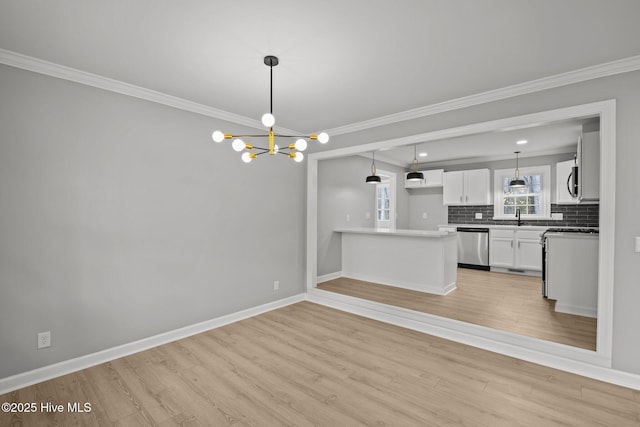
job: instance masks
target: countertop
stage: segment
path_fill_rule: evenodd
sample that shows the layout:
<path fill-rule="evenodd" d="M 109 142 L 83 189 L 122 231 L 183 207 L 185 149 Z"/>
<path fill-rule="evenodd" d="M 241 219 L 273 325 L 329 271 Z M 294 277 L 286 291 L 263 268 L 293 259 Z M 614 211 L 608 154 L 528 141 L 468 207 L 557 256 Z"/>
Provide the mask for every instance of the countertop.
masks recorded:
<path fill-rule="evenodd" d="M 384 235 L 429 238 L 439 238 L 446 237 L 453 234 L 445 231 L 425 230 L 392 229 L 386 228 L 339 228 L 334 230 L 335 232 L 348 233 L 361 234 Z"/>
<path fill-rule="evenodd" d="M 519 230 L 540 231 L 544 231 L 550 228 L 556 228 L 562 226 L 536 226 L 524 225 L 520 226 L 514 225 L 505 225 L 483 224 L 446 224 L 444 225 L 438 225 L 438 227 L 446 227 L 455 228 L 459 227 L 476 228 L 502 229 L 509 230 Z"/>

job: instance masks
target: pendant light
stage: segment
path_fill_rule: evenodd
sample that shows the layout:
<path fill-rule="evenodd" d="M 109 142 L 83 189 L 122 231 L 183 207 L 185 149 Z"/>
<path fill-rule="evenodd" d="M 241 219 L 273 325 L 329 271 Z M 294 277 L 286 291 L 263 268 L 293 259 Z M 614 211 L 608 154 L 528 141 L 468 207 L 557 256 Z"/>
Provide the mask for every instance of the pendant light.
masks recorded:
<path fill-rule="evenodd" d="M 515 189 L 521 189 L 526 187 L 527 185 L 524 179 L 519 176 L 518 160 L 518 156 L 520 152 L 521 151 L 515 151 L 516 157 L 516 162 L 515 177 L 509 183 L 509 187 Z"/>
<path fill-rule="evenodd" d="M 264 57 L 264 64 L 270 68 L 270 111 L 262 116 L 261 122 L 268 130 L 268 134 L 248 135 L 236 135 L 224 133 L 218 130 L 212 133 L 212 140 L 219 143 L 227 139 L 235 138 L 232 143 L 232 148 L 238 152 L 242 152 L 241 158 L 246 164 L 259 156 L 264 154 L 268 154 L 272 156 L 276 154 L 283 154 L 297 162 L 301 162 L 304 158 L 303 151 L 305 151 L 308 145 L 307 140 L 315 140 L 322 144 L 329 142 L 329 135 L 324 132 L 318 134 L 298 135 L 284 135 L 276 134 L 273 128 L 275 122 L 275 118 L 273 114 L 273 68 L 279 64 L 279 60 L 276 56 L 269 55 Z M 241 138 L 267 138 L 268 146 L 264 147 L 256 146 L 251 143 L 247 143 Z M 296 141 L 285 145 L 281 148 L 276 143 L 277 138 L 281 139 L 288 138 L 292 138 Z"/>
<path fill-rule="evenodd" d="M 417 170 L 418 166 L 417 155 L 417 147 L 418 146 L 414 145 L 414 158 L 412 163 L 411 172 L 407 173 L 406 180 L 411 181 L 420 181 L 424 179 L 424 175 L 422 172 L 418 172 Z"/>
<path fill-rule="evenodd" d="M 375 151 L 374 153 L 373 151 L 372 156 L 371 175 L 366 177 L 366 183 L 372 184 L 376 184 L 381 183 L 381 177 L 376 174 L 375 159 Z"/>

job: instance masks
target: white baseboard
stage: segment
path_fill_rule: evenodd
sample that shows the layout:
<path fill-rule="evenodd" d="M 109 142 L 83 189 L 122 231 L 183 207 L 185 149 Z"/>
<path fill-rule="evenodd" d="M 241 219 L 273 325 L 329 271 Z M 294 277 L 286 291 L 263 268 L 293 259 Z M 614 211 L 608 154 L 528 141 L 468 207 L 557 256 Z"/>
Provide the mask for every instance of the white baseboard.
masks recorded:
<path fill-rule="evenodd" d="M 320 276 L 317 276 L 316 280 L 316 284 L 325 282 L 336 279 L 342 277 L 342 271 L 339 271 L 331 273 Z"/>
<path fill-rule="evenodd" d="M 21 388 L 87 368 L 119 358 L 207 331 L 292 304 L 305 300 L 305 294 L 299 294 L 293 296 L 254 307 L 206 321 L 167 332 L 122 345 L 39 368 L 12 376 L 0 379 L 0 394 L 4 394 Z"/>
<path fill-rule="evenodd" d="M 343 272 L 342 277 L 346 277 L 373 283 L 422 292 L 438 295 L 445 295 L 456 289 L 456 283 L 455 281 L 442 287 L 426 284 L 422 284 L 399 280 L 380 277 L 347 272 Z"/>
<path fill-rule="evenodd" d="M 480 326 L 406 309 L 364 300 L 318 289 L 312 289 L 307 292 L 307 301 L 320 304 L 376 320 L 436 336 L 553 368 L 622 386 L 640 390 L 640 376 L 610 368 L 611 361 L 595 352 L 546 341 L 533 339 L 504 331 L 499 331 Z"/>
<path fill-rule="evenodd" d="M 560 303 L 561 302 L 556 302 L 555 307 L 556 312 L 569 314 L 588 317 L 597 318 L 597 308 L 593 308 Z"/>

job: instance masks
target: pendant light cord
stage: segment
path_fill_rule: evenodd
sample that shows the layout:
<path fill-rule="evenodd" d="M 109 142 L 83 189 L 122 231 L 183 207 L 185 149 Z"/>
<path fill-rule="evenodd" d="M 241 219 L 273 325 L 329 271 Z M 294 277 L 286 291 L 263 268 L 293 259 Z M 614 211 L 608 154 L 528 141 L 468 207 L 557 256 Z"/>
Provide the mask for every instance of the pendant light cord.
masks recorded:
<path fill-rule="evenodd" d="M 372 160 L 371 173 L 372 175 L 376 175 L 375 160 L 375 152 L 372 152 Z"/>

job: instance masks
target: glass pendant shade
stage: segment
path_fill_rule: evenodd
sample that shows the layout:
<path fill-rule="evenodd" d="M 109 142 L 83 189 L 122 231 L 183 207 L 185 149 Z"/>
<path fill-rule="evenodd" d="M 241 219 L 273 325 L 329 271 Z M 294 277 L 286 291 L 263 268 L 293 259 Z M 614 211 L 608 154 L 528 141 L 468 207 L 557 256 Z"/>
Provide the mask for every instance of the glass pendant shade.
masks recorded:
<path fill-rule="evenodd" d="M 275 117 L 270 113 L 266 113 L 262 116 L 261 120 L 262 124 L 266 127 L 270 128 L 271 127 L 275 124 Z"/>

